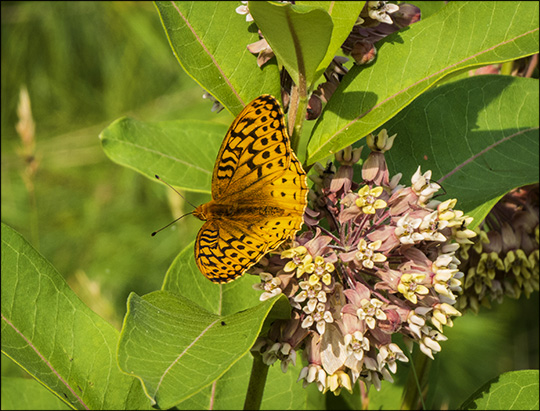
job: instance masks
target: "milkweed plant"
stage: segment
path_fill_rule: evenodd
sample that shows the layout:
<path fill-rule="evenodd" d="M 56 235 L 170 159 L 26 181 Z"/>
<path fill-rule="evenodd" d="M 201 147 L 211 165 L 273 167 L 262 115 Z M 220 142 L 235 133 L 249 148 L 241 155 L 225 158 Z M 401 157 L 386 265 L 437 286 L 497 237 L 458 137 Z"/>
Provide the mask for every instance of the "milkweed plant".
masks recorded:
<path fill-rule="evenodd" d="M 450 328 L 458 329 L 462 317 L 481 314 L 495 303 L 529 297 L 539 291 L 538 84 L 538 2 L 433 2 L 430 7 L 398 2 L 177 2 L 155 2 L 166 36 L 181 67 L 202 87 L 200 95 L 209 100 L 208 117 L 225 110 L 237 117 L 246 103 L 265 93 L 280 99 L 286 114 L 290 143 L 308 177 L 309 195 L 302 229 L 248 270 L 243 277 L 228 284 L 213 284 L 198 272 L 191 243 L 172 260 L 161 290 L 142 296 L 131 293 L 120 333 L 78 300 L 53 267 L 14 231 L 2 225 L 2 351 L 73 409 L 215 409 L 282 409 L 323 408 L 338 398 L 350 408 L 484 408 L 483 398 L 511 398 L 525 408 L 537 406 L 538 394 L 529 401 L 506 392 L 504 382 L 525 387 L 539 383 L 537 370 L 503 374 L 468 398 L 429 398 L 426 380 L 430 362 L 455 341 L 446 336 Z M 155 122 L 124 117 L 113 122 L 99 136 L 108 158 L 153 180 L 155 175 L 184 192 L 209 193 L 215 157 L 228 126 L 211 121 L 182 120 Z M 42 295 L 69 309 L 58 309 L 58 318 L 20 317 L 17 305 L 4 305 L 18 293 L 32 306 L 40 307 Z M 392 387 L 397 375 L 409 375 L 400 405 L 392 394 L 373 399 L 372 393 Z M 4 273 L 17 264 L 17 282 Z M 51 320 L 66 326 L 52 336 Z"/>

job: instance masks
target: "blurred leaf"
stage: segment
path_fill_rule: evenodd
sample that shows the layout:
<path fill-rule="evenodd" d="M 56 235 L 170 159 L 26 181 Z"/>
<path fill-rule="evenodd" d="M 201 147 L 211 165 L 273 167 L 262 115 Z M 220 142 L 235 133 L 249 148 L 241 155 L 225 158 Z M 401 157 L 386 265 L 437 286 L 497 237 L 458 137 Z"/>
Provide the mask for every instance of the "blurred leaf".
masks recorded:
<path fill-rule="evenodd" d="M 2 3 L 2 106 L 2 145 L 6 138 L 13 138 L 16 119 L 16 105 L 20 86 L 26 83 L 32 102 L 32 108 L 37 127 L 38 140 L 61 135 L 67 132 L 97 125 L 124 114 L 128 110 L 139 109 L 153 100 L 178 91 L 188 80 L 174 62 L 154 6 L 149 2 L 73 2 L 51 1 L 38 4 L 30 2 Z"/>
<path fill-rule="evenodd" d="M 269 45 L 278 59 L 278 62 L 284 66 L 296 85 L 300 85 L 300 77 L 304 80 L 309 90 L 314 82 L 322 73 L 326 67 L 321 67 L 321 63 L 327 54 L 333 29 L 333 22 L 327 12 L 317 7 L 295 5 L 288 3 L 276 3 L 264 1 L 250 1 L 249 6 L 250 12 Z"/>
<path fill-rule="evenodd" d="M 192 396 L 221 376 L 236 362 L 247 353 L 254 343 L 267 317 L 284 319 L 290 317 L 290 307 L 285 297 L 274 298 L 249 309 L 226 316 L 220 316 L 205 310 L 188 299 L 162 291 L 158 291 L 142 297 L 132 294 L 128 300 L 128 308 L 118 348 L 118 361 L 121 368 L 128 373 L 141 379 L 149 398 L 155 400 L 162 409 L 170 408 Z"/>
<path fill-rule="evenodd" d="M 233 2 L 207 2 L 187 1 L 165 2 L 157 1 L 156 5 L 171 46 L 180 64 L 193 79 L 212 95 L 236 117 L 246 104 L 261 94 L 268 93 L 280 98 L 281 94 L 279 81 L 280 77 L 276 64 L 267 63 L 260 69 L 256 62 L 256 57 L 247 50 L 248 45 L 259 40 L 257 31 L 251 29 L 250 23 L 246 23 L 245 16 L 237 14 L 234 9 L 241 3 Z"/>
<path fill-rule="evenodd" d="M 399 171 L 414 172 L 420 164 L 423 171 L 433 170 L 432 179 L 441 183 L 449 198 L 458 198 L 458 208 L 466 212 L 479 208 L 475 214 L 480 222 L 491 208 L 484 206 L 485 201 L 495 200 L 512 189 L 538 181 L 539 102 L 538 80 L 523 78 L 495 75 L 491 76 L 476 76 L 443 85 L 422 95 L 385 125 L 390 135 L 398 133 L 393 148 L 385 154 L 392 175 Z"/>
<path fill-rule="evenodd" d="M 381 384 L 381 390 L 371 389 L 369 391 L 369 408 L 373 410 L 396 410 L 401 408 L 402 404 L 403 386 L 398 384 L 397 382 L 391 383 L 382 379 Z"/>
<path fill-rule="evenodd" d="M 1 395 L 1 410 L 70 410 L 73 409 L 54 395 L 37 381 L 33 379 L 23 378 L 12 378 L 2 377 L 1 382 L 2 386 Z"/>
<path fill-rule="evenodd" d="M 155 181 L 155 174 L 159 175 L 162 179 L 172 185 L 188 190 L 210 193 L 211 179 L 215 159 L 223 138 L 227 130 L 226 126 L 209 122 L 190 120 L 183 120 L 163 122 L 144 122 L 128 118 L 121 118 L 113 123 L 101 133 L 100 137 L 104 151 L 115 162 L 135 170 L 149 178 Z"/>
<path fill-rule="evenodd" d="M 194 258 L 194 243 L 192 242 L 180 252 L 168 270 L 162 290 L 181 295 L 189 299 L 211 313 L 219 315 L 228 315 L 254 306 L 259 304 L 259 293 L 253 290 L 252 285 L 260 282 L 259 276 L 246 274 L 233 282 L 225 284 L 217 284 L 210 281 L 199 271 Z"/>
<path fill-rule="evenodd" d="M 474 393 L 459 409 L 507 410 L 537 410 L 540 404 L 539 395 L 539 370 L 522 370 L 505 373 L 491 380 Z"/>
<path fill-rule="evenodd" d="M 123 409 L 127 407 L 137 409 L 148 407 L 148 402 L 144 397 L 140 384 L 137 380 L 124 375 L 117 366 L 115 355 L 118 336 L 117 331 L 82 303 L 54 268 L 25 241 L 19 234 L 6 225 L 2 223 L 2 285 L 1 289 L 2 319 L 2 352 L 67 403 L 76 409 Z"/>
<path fill-rule="evenodd" d="M 370 66 L 354 66 L 345 77 L 318 119 L 309 142 L 307 160 L 309 164 L 319 161 L 362 138 L 386 122 L 420 95 L 450 73 L 494 63 L 507 61 L 538 53 L 538 2 L 451 2 L 443 10 L 428 18 L 389 36 L 382 42 L 378 42 L 378 57 Z"/>

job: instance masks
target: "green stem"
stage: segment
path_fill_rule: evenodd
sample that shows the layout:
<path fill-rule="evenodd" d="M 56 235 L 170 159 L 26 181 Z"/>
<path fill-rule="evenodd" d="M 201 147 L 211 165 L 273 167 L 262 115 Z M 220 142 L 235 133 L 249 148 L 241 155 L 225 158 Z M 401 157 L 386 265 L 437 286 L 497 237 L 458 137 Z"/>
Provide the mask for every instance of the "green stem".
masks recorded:
<path fill-rule="evenodd" d="M 428 386 L 428 378 L 432 360 L 421 352 L 419 349 L 415 349 L 412 357 L 409 352 L 408 355 L 411 365 L 411 369 L 403 392 L 401 408 L 403 410 L 420 409 L 425 409 L 424 399 Z"/>
<path fill-rule="evenodd" d="M 292 86 L 288 117 L 289 123 L 289 133 L 291 137 L 291 146 L 294 152 L 298 152 L 299 141 L 307 109 L 307 93 L 305 81 L 301 75 L 300 80 L 300 86 Z"/>
<path fill-rule="evenodd" d="M 243 409 L 246 410 L 259 410 L 261 404 L 269 366 L 263 363 L 261 353 L 252 353 L 254 358 L 253 361 L 250 379 Z"/>

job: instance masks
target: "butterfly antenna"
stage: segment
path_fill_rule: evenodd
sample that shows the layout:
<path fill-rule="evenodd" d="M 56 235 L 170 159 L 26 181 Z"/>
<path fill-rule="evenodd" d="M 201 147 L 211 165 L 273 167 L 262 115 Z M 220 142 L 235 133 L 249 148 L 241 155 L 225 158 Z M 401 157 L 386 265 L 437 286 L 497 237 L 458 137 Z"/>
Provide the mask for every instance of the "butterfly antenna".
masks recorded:
<path fill-rule="evenodd" d="M 165 184 L 173 190 L 182 198 L 189 204 L 193 207 L 196 208 L 193 204 L 188 201 L 184 196 L 171 185 L 162 179 L 157 175 L 155 175 L 156 179 L 157 179 Z M 154 236 L 159 232 L 163 230 L 176 222 L 182 218 L 188 215 L 192 214 L 192 212 L 190 212 L 179 217 L 165 226 L 156 231 L 154 231 L 150 236 Z"/>
<path fill-rule="evenodd" d="M 151 236 L 154 236 L 159 232 L 163 230 L 176 222 L 182 218 L 188 215 L 192 214 L 192 212 L 185 214 L 179 217 L 173 221 L 167 224 L 167 225 L 152 233 Z"/>
<path fill-rule="evenodd" d="M 197 207 L 187 200 L 179 191 L 178 191 L 171 185 L 162 179 L 156 174 L 155 176 L 156 178 L 157 179 L 165 184 L 173 190 L 189 204 L 194 208 L 196 208 Z"/>

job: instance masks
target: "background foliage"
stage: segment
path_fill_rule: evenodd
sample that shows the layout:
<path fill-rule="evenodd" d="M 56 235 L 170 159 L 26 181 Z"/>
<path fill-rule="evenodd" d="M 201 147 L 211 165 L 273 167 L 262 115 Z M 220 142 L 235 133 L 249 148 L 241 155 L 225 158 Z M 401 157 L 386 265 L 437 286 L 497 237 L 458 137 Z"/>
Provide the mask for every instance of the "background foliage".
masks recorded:
<path fill-rule="evenodd" d="M 129 293 L 146 294 L 161 287 L 167 270 L 177 253 L 193 240 L 200 223 L 189 217 L 152 239 L 150 233 L 183 212 L 192 211 L 173 193 L 128 169 L 112 163 L 103 152 L 98 135 L 111 122 L 124 115 L 147 121 L 189 119 L 214 121 L 225 129 L 233 118 L 226 110 L 216 115 L 210 112 L 211 103 L 201 98 L 204 91 L 183 72 L 172 54 L 155 8 L 151 3 L 127 2 L 2 2 L 1 97 L 2 221 L 19 231 L 65 278 L 84 303 L 119 330 L 127 308 L 126 301 Z M 449 339 L 434 362 L 432 375 L 439 379 L 432 382 L 434 406 L 456 407 L 482 383 L 505 371 L 538 367 L 538 293 L 529 300 L 513 301 L 506 299 L 503 305 L 457 319 L 454 328 L 444 330 Z M 33 182 L 34 191 L 29 190 L 22 177 L 26 164 L 20 153 L 21 141 L 15 131 L 19 90 L 24 84 L 28 88 L 36 127 L 36 158 L 39 163 Z M 10 361 L 2 361 L 2 382 L 26 374 Z M 2 409 L 17 405 L 31 408 L 32 398 L 24 405 L 9 396 L 9 390 L 2 389 Z M 195 205 L 207 200 L 206 196 L 188 192 L 188 199 Z M 330 395 L 327 399 L 331 407 L 339 408 L 344 403 Z M 398 374 L 396 387 L 403 383 Z"/>

